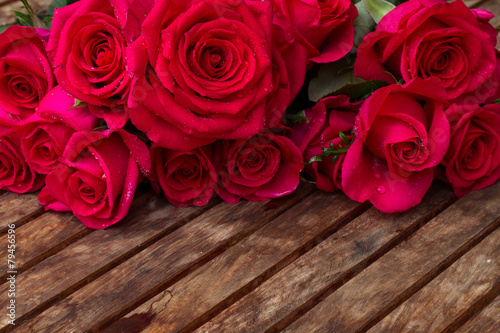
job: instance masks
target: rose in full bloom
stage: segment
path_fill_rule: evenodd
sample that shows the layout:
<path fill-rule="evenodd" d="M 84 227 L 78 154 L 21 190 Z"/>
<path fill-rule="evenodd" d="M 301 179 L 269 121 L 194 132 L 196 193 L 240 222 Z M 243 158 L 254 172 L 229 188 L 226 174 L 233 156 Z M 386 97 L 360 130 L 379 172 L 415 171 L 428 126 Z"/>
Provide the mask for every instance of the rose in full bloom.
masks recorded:
<path fill-rule="evenodd" d="M 317 102 L 315 106 L 304 111 L 307 119 L 294 126 L 291 136 L 292 141 L 296 144 L 303 155 L 304 162 L 308 162 L 315 156 L 323 154 L 323 148 L 329 148 L 331 144 L 336 148 L 348 146 L 339 136 L 339 132 L 345 134 L 348 139 L 352 140 L 352 136 L 351 132 L 354 126 L 355 119 L 360 106 L 360 102 L 350 103 L 348 97 L 344 95 L 340 95 L 325 98 Z M 316 183 L 317 188 L 324 191 L 332 192 L 336 189 L 342 189 L 341 180 L 341 169 L 345 154 L 341 154 L 332 162 L 333 156 L 322 157 L 321 161 L 312 163 L 305 166 L 304 171 L 311 176 Z"/>
<path fill-rule="evenodd" d="M 440 163 L 446 152 L 450 141 L 449 124 L 442 108 L 446 100 L 446 93 L 438 77 L 425 80 L 415 79 L 402 86 L 395 84 L 378 89 L 364 102 L 356 119 L 354 131 L 355 139 L 346 154 L 342 168 L 342 186 L 344 191 L 351 199 L 361 202 L 368 200 L 377 208 L 385 212 L 398 212 L 406 210 L 418 204 L 432 183 L 434 167 Z"/>
<path fill-rule="evenodd" d="M 23 155 L 20 146 L 20 138 L 17 136 L 9 132 L 9 133 L 0 134 L 0 189 L 11 191 L 17 193 L 23 193 L 32 192 L 40 189 L 44 184 L 44 176 L 35 172 L 26 161 L 26 159 Z"/>
<path fill-rule="evenodd" d="M 201 206 L 207 204 L 215 192 L 215 186 L 217 182 L 217 175 L 214 167 L 212 164 L 212 144 L 189 151 L 176 151 L 159 147 L 153 149 L 151 154 L 152 158 L 152 176 L 154 183 L 158 183 L 169 202 L 178 207 L 183 207 L 192 205 Z"/>
<path fill-rule="evenodd" d="M 481 87 L 493 73 L 496 65 L 495 49 L 497 32 L 487 21 L 494 16 L 486 11 L 469 10 L 460 0 L 452 2 L 421 0 L 411 0 L 400 5 L 383 17 L 377 26 L 376 31 L 367 35 L 363 40 L 359 48 L 355 65 L 355 75 L 365 79 L 376 79 L 394 83 L 394 79 L 384 71 L 388 71 L 407 82 L 414 78 L 438 77 L 442 82 L 446 90 L 448 99 L 457 103 L 478 104 L 483 102 L 497 90 L 491 85 Z M 480 94 L 475 93 L 480 86 L 482 90 Z"/>
<path fill-rule="evenodd" d="M 489 104 L 484 106 L 466 106 L 452 105 L 445 112 L 451 127 L 451 139 L 449 148 L 442 162 L 446 169 L 446 177 L 451 184 L 457 196 L 461 197 L 473 190 L 482 189 L 495 183 L 500 177 L 500 104 Z"/>
<path fill-rule="evenodd" d="M 353 45 L 354 30 L 353 23 L 358 14 L 357 10 L 352 1 L 348 0 L 304 1 L 306 0 L 270 0 L 276 13 L 276 23 L 295 39 L 306 47 L 309 59 L 318 63 L 326 63 L 336 61 L 345 55 L 352 49 Z"/>
<path fill-rule="evenodd" d="M 276 58 L 281 57 L 279 46 L 273 39 L 272 10 L 270 3 L 259 1 L 227 0 L 210 1 L 196 0 L 186 2 L 162 0 L 157 2 L 144 22 L 142 36 L 130 47 L 128 58 L 135 60 L 130 72 L 139 78 L 133 87 L 129 104 L 131 119 L 135 126 L 146 133 L 152 141 L 163 147 L 185 151 L 211 143 L 218 139 L 247 139 L 264 128 L 272 126 L 278 121 L 293 97 L 293 93 L 283 94 L 282 84 L 289 90 L 291 80 L 287 62 Z M 304 75 L 306 62 L 297 60 L 292 62 L 296 66 L 295 71 Z M 300 80 L 293 83 L 295 91 L 301 84 Z M 303 52 L 294 55 L 299 59 L 306 56 Z M 279 98 L 272 98 L 273 94 L 279 94 Z"/>
<path fill-rule="evenodd" d="M 0 105 L 5 111 L 13 116 L 22 118 L 26 118 L 34 113 L 40 102 L 47 93 L 55 84 L 55 79 L 52 73 L 52 68 L 46 53 L 45 49 L 48 37 L 48 30 L 36 29 L 31 27 L 17 26 L 12 26 L 2 33 L 0 40 Z"/>
<path fill-rule="evenodd" d="M 41 102 L 35 114 L 15 125 L 12 130 L 17 133 L 21 140 L 21 149 L 31 167 L 37 172 L 41 174 L 48 174 L 59 165 L 59 161 L 67 144 L 73 133 L 77 131 L 90 131 L 97 126 L 98 120 L 90 114 L 87 106 L 73 107 L 76 100 L 58 86 L 55 86 L 44 98 Z"/>
<path fill-rule="evenodd" d="M 135 136 L 123 130 L 119 129 L 101 132 L 95 131 L 90 132 L 86 131 L 77 132 L 71 137 L 63 154 L 65 160 L 63 166 L 52 171 L 46 178 L 46 185 L 42 190 L 39 196 L 40 203 L 47 209 L 58 211 L 72 211 L 77 218 L 90 228 L 102 229 L 116 223 L 125 217 L 132 203 L 136 188 L 141 178 L 141 172 L 145 174 L 149 173 L 151 164 L 149 152 L 145 144 Z"/>
<path fill-rule="evenodd" d="M 55 11 L 50 37 L 47 49 L 53 63 L 55 75 L 60 85 L 75 98 L 93 105 L 90 109 L 95 115 L 106 119 L 110 126 L 117 127 L 123 126 L 128 117 L 127 112 L 124 108 L 130 87 L 131 78 L 126 71 L 126 49 L 128 41 L 122 30 L 121 23 L 127 25 L 134 20 L 127 21 L 127 10 L 126 1 L 112 0 L 83 0 Z"/>
<path fill-rule="evenodd" d="M 303 167 L 301 152 L 291 140 L 281 135 L 269 131 L 265 131 L 247 140 L 223 141 L 220 147 L 217 169 L 220 177 L 217 193 L 223 200 L 229 203 L 237 203 L 242 198 L 252 201 L 262 201 L 283 196 L 292 193 L 298 185 L 300 179 L 299 174 Z"/>

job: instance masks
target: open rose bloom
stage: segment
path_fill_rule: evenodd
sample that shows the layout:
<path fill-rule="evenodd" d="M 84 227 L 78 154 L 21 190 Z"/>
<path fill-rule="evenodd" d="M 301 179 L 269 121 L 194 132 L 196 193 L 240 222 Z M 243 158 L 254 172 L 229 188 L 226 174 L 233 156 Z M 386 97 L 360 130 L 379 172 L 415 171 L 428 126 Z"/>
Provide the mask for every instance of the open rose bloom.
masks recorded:
<path fill-rule="evenodd" d="M 498 32 L 490 23 L 494 16 L 486 10 L 470 9 L 460 0 L 407 0 L 396 6 L 384 1 L 318 0 L 136 0 L 82 0 L 55 10 L 50 30 L 14 25 L 1 34 L 0 45 L 0 189 L 21 193 L 40 190 L 39 201 L 47 210 L 70 211 L 90 228 L 106 228 L 124 219 L 131 208 L 137 186 L 144 180 L 170 204 L 180 207 L 207 205 L 215 196 L 232 205 L 242 200 L 264 201 L 294 193 L 302 179 L 313 183 L 320 191 L 343 191 L 349 198 L 361 202 L 368 201 L 383 212 L 401 212 L 419 204 L 436 176 L 450 183 L 458 197 L 490 185 L 500 179 L 500 84 L 500 51 L 496 50 Z M 32 18 L 35 27 L 42 22 Z"/>

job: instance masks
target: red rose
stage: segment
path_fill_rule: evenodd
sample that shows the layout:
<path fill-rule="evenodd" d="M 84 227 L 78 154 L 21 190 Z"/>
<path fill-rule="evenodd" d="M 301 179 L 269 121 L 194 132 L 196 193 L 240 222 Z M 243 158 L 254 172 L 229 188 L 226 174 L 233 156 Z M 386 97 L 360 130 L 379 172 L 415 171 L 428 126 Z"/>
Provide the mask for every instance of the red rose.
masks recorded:
<path fill-rule="evenodd" d="M 495 183 L 500 177 L 500 105 L 490 104 L 482 107 L 478 106 L 464 106 L 452 105 L 445 112 L 451 127 L 451 139 L 449 148 L 442 162 L 446 169 L 446 175 L 457 196 L 461 197 L 473 190 L 482 189 Z"/>
<path fill-rule="evenodd" d="M 282 82 L 288 89 L 287 72 L 274 75 L 272 71 L 287 71 L 286 63 L 282 60 L 274 61 L 280 55 L 273 40 L 272 9 L 268 2 L 235 0 L 177 2 L 165 0 L 156 3 L 143 25 L 142 40 L 138 39 L 129 50 L 129 59 L 135 59 L 131 72 L 139 78 L 134 86 L 129 103 L 131 120 L 138 128 L 146 133 L 151 140 L 166 148 L 186 151 L 213 142 L 217 139 L 245 139 L 276 123 L 280 118 L 293 96 L 283 97 L 281 86 Z M 280 94 L 279 99 L 270 98 L 275 93 Z M 305 71 L 298 66 L 298 73 Z"/>
<path fill-rule="evenodd" d="M 294 143 L 286 137 L 268 132 L 263 132 L 247 140 L 225 141 L 221 142 L 218 171 L 220 178 L 217 193 L 223 200 L 229 203 L 237 203 L 242 198 L 252 201 L 262 201 L 283 196 L 292 193 L 298 185 L 300 179 L 299 174 L 303 167 L 301 153 Z"/>
<path fill-rule="evenodd" d="M 20 146 L 20 138 L 10 133 L 7 134 L 0 135 L 0 189 L 6 190 L 18 193 L 23 193 L 32 192 L 40 189 L 44 183 L 44 176 L 38 174 L 30 167 L 22 153 Z"/>
<path fill-rule="evenodd" d="M 126 71 L 126 48 L 128 44 L 119 21 L 115 15 L 119 14 L 123 24 L 128 24 L 122 16 L 127 16 L 123 13 L 125 4 L 115 9 L 107 0 L 83 0 L 55 11 L 50 37 L 47 49 L 52 59 L 55 75 L 59 83 L 65 90 L 78 99 L 93 105 L 100 106 L 90 108 L 93 113 L 106 119 L 110 126 L 117 127 L 123 126 L 128 117 L 126 111 L 123 110 L 130 87 L 131 78 Z M 116 5 L 122 2 L 116 0 L 112 2 Z"/>
<path fill-rule="evenodd" d="M 292 141 L 296 144 L 303 155 L 304 161 L 308 162 L 315 156 L 323 154 L 323 148 L 329 148 L 332 144 L 336 149 L 340 146 L 346 147 L 347 145 L 339 136 L 339 132 L 344 133 L 350 141 L 353 137 L 350 133 L 354 126 L 354 122 L 361 103 L 350 103 L 348 97 L 344 95 L 339 96 L 328 97 L 317 102 L 315 106 L 306 110 L 305 114 L 307 121 L 303 121 L 293 128 L 291 136 Z M 333 156 L 323 157 L 321 161 L 306 165 L 304 171 L 308 173 L 316 183 L 317 188 L 324 191 L 332 192 L 336 189 L 342 189 L 340 172 L 345 154 L 341 154 L 332 162 Z"/>
<path fill-rule="evenodd" d="M 383 71 L 389 71 L 399 79 L 403 79 L 407 82 L 414 78 L 426 78 L 434 76 L 440 78 L 446 90 L 448 100 L 471 103 L 470 98 L 477 104 L 483 102 L 497 90 L 493 87 L 487 85 L 479 95 L 474 92 L 494 73 L 496 62 L 495 53 L 496 37 L 497 31 L 487 22 L 494 15 L 487 16 L 485 11 L 471 11 L 460 1 L 451 2 L 422 0 L 412 0 L 398 6 L 384 17 L 377 26 L 376 31 L 367 35 L 360 45 L 355 66 L 355 75 L 365 79 L 379 79 L 394 84 L 394 79 Z"/>
<path fill-rule="evenodd" d="M 153 148 L 152 153 L 153 177 L 159 184 L 169 202 L 176 206 L 187 206 L 191 205 L 202 206 L 208 203 L 215 191 L 215 186 L 217 182 L 217 175 L 212 162 L 212 146 L 204 146 L 187 152 L 170 150 L 163 148 Z"/>
<path fill-rule="evenodd" d="M 356 119 L 355 130 L 355 140 L 346 153 L 342 168 L 342 184 L 344 192 L 352 199 L 361 202 L 368 200 L 377 208 L 385 212 L 397 212 L 406 210 L 419 203 L 433 181 L 433 168 L 440 163 L 447 150 L 450 138 L 448 121 L 443 111 L 446 94 L 439 79 L 431 78 L 426 80 L 415 79 L 402 86 L 396 84 L 378 89 L 364 102 Z"/>
<path fill-rule="evenodd" d="M 90 131 L 97 126 L 98 120 L 89 113 L 88 107 L 73 107 L 75 100 L 57 85 L 45 96 L 35 114 L 15 125 L 12 130 L 21 138 L 21 148 L 23 153 L 31 167 L 37 172 L 41 174 L 48 174 L 59 165 L 59 161 L 68 141 L 74 132 L 83 130 Z"/>
<path fill-rule="evenodd" d="M 320 1 L 314 0 L 310 1 L 300 0 L 270 0 L 276 12 L 276 22 L 288 33 L 295 39 L 306 47 L 309 59 L 318 63 L 326 63 L 336 61 L 345 55 L 352 49 L 354 33 L 353 21 L 358 15 L 357 9 L 351 0 L 332 0 Z"/>
<path fill-rule="evenodd" d="M 136 137 L 123 130 L 108 130 L 104 132 L 76 132 L 69 141 L 63 155 L 65 159 L 65 165 L 51 172 L 46 178 L 46 185 L 42 190 L 39 196 L 40 204 L 57 211 L 72 211 L 77 218 L 90 228 L 101 229 L 116 223 L 125 217 L 131 205 L 137 185 L 140 179 L 141 171 L 146 174 L 150 172 L 150 161 L 149 152 L 145 144 Z"/>
<path fill-rule="evenodd" d="M 55 84 L 55 80 L 52 73 L 52 68 L 45 52 L 46 42 L 45 38 L 47 34 L 45 30 L 30 27 L 12 26 L 1 34 L 0 45 L 0 106 L 9 114 L 25 118 L 34 113 L 36 107 L 38 107 L 40 101 Z"/>

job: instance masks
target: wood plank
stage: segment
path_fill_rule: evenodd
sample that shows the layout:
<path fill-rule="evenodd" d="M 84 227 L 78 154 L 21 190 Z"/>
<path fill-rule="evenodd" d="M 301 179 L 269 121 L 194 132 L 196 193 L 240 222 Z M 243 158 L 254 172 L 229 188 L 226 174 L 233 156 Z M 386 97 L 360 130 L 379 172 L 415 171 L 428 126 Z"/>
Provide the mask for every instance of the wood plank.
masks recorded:
<path fill-rule="evenodd" d="M 64 213 L 56 214 L 51 213 L 44 214 L 36 219 L 16 229 L 16 260 L 17 272 L 24 270 L 24 265 L 38 257 L 43 255 L 48 256 L 47 252 L 52 253 L 58 248 L 64 247 L 65 244 L 73 238 L 92 232 L 87 228 L 70 213 Z M 0 249 L 7 249 L 7 237 L 0 237 Z M 3 283 L 4 279 L 0 279 Z"/>
<path fill-rule="evenodd" d="M 220 332 L 230 328 L 238 332 L 262 332 L 289 316 L 307 302 L 330 289 L 337 288 L 404 239 L 449 205 L 455 197 L 450 189 L 441 184 L 434 184 L 422 204 L 402 214 L 385 214 L 373 208 L 357 218 L 312 250 L 287 267 L 203 326 L 195 332 Z"/>
<path fill-rule="evenodd" d="M 488 188 L 468 194 L 423 227 L 407 241 L 386 254 L 346 284 L 334 292 L 304 315 L 299 318 L 283 331 L 287 332 L 317 332 L 330 330 L 338 332 L 366 330 L 415 293 L 422 287 L 500 225 L 500 182 Z"/>
<path fill-rule="evenodd" d="M 31 320 L 24 330 L 40 332 L 54 332 L 71 329 L 81 330 L 84 325 L 95 325 L 97 320 L 108 315 L 133 301 L 151 293 L 157 285 L 165 280 L 179 278 L 178 275 L 201 264 L 229 246 L 231 242 L 252 232 L 295 203 L 313 190 L 312 186 L 304 186 L 292 196 L 268 202 L 250 202 L 244 201 L 236 205 L 220 204 L 162 238 L 146 247 L 135 255 L 80 290 L 64 295 L 64 300 L 53 308 L 41 307 L 34 314 L 48 308 L 46 312 Z M 62 265 L 70 261 L 75 262 L 74 256 L 79 252 L 85 251 L 86 257 L 77 258 L 81 263 L 72 264 L 72 268 L 77 269 L 89 263 L 95 255 L 91 249 L 99 246 L 99 239 L 91 240 L 87 239 L 98 233 L 94 233 L 82 240 L 78 247 L 71 246 L 43 262 L 39 270 L 25 275 L 23 282 L 19 276 L 19 283 L 24 291 L 36 294 L 37 302 L 29 301 L 19 309 L 20 317 L 51 298 L 62 299 L 58 294 L 71 287 L 72 283 L 87 276 L 90 272 L 82 270 L 76 274 L 70 274 L 71 278 L 51 290 L 45 290 L 41 296 L 38 285 L 52 282 L 43 281 L 56 269 L 53 265 Z M 131 241 L 123 228 L 116 228 L 119 236 L 112 247 L 131 247 Z M 172 211 L 179 216 L 169 216 L 173 221 L 180 220 L 180 215 L 195 208 L 180 208 Z M 163 217 L 166 212 L 158 212 L 158 207 L 148 207 L 146 211 Z M 156 228 L 150 225 L 143 233 Z M 136 233 L 142 233 L 137 229 L 131 229 Z M 92 300 L 96 306 L 89 306 Z M 80 302 L 79 296 L 86 301 Z M 106 230 L 104 236 L 110 231 Z"/>
<path fill-rule="evenodd" d="M 0 232 L 5 232 L 8 224 L 15 223 L 19 226 L 29 220 L 43 214 L 43 208 L 38 203 L 38 192 L 20 195 L 12 192 L 8 192 L 0 197 Z"/>
<path fill-rule="evenodd" d="M 490 304 L 474 317 L 457 330 L 456 333 L 496 333 L 500 332 L 500 295 L 490 303 Z"/>
<path fill-rule="evenodd" d="M 42 304 L 49 302 L 63 292 L 72 292 L 71 288 L 77 288 L 103 273 L 129 256 L 133 255 L 158 237 L 163 237 L 164 233 L 168 232 L 184 224 L 208 208 L 193 207 L 178 209 L 167 203 L 165 199 L 160 197 L 153 197 L 135 209 L 119 224 L 104 230 L 97 230 L 17 276 L 17 284 L 24 286 L 15 294 L 19 304 L 15 311 L 19 318 L 25 315 Z M 7 300 L 6 284 L 0 286 L 0 305 Z M 0 319 L 0 328 L 6 325 L 5 317 Z"/>
<path fill-rule="evenodd" d="M 62 329 L 80 329 L 85 331 L 122 316 L 142 303 L 145 303 L 131 313 L 132 321 L 137 317 L 136 313 L 151 307 L 151 316 L 157 316 L 158 321 L 152 320 L 151 325 L 143 332 L 154 331 L 160 326 L 160 331 L 174 332 L 205 312 L 231 294 L 259 278 L 275 265 L 286 262 L 299 254 L 295 253 L 312 238 L 341 222 L 337 219 L 356 210 L 360 205 L 339 194 L 332 194 L 316 192 L 289 209 L 283 214 L 225 250 L 205 265 L 195 270 L 183 280 L 169 281 L 176 272 L 182 269 L 183 261 L 179 256 L 197 256 L 200 251 L 210 251 L 210 247 L 200 246 L 215 242 L 195 234 L 187 241 L 166 239 L 145 251 L 59 303 L 30 322 L 23 331 L 56 331 Z M 245 204 L 239 208 L 227 207 L 234 211 L 228 215 L 241 214 L 242 220 L 250 220 L 258 214 L 258 206 Z M 206 232 L 215 233 L 231 233 L 230 225 L 208 224 L 212 219 L 205 217 L 198 222 L 206 225 Z M 117 301 L 113 295 L 117 295 L 128 300 L 129 309 L 123 312 L 124 303 Z M 152 289 L 157 291 L 141 302 L 133 304 Z M 129 319 L 125 318 L 116 325 L 130 326 Z M 182 234 L 182 239 L 187 240 L 194 231 Z M 120 278 L 127 275 L 126 280 Z"/>
<path fill-rule="evenodd" d="M 372 333 L 399 332 L 441 332 L 451 324 L 464 312 L 473 306 L 475 302 L 483 296 L 496 285 L 500 283 L 500 229 L 499 228 L 426 286 L 410 298 L 367 332 Z"/>

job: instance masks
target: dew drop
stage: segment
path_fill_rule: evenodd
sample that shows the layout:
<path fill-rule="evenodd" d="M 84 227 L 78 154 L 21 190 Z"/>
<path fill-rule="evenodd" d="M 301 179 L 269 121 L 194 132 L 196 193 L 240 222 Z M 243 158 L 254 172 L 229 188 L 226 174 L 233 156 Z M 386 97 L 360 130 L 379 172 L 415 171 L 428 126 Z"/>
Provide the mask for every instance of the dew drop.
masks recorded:
<path fill-rule="evenodd" d="M 379 173 L 375 173 L 374 176 L 375 179 L 381 179 L 381 175 Z"/>
<path fill-rule="evenodd" d="M 383 194 L 387 191 L 386 190 L 384 186 L 378 186 L 377 189 L 377 193 L 379 194 Z"/>

